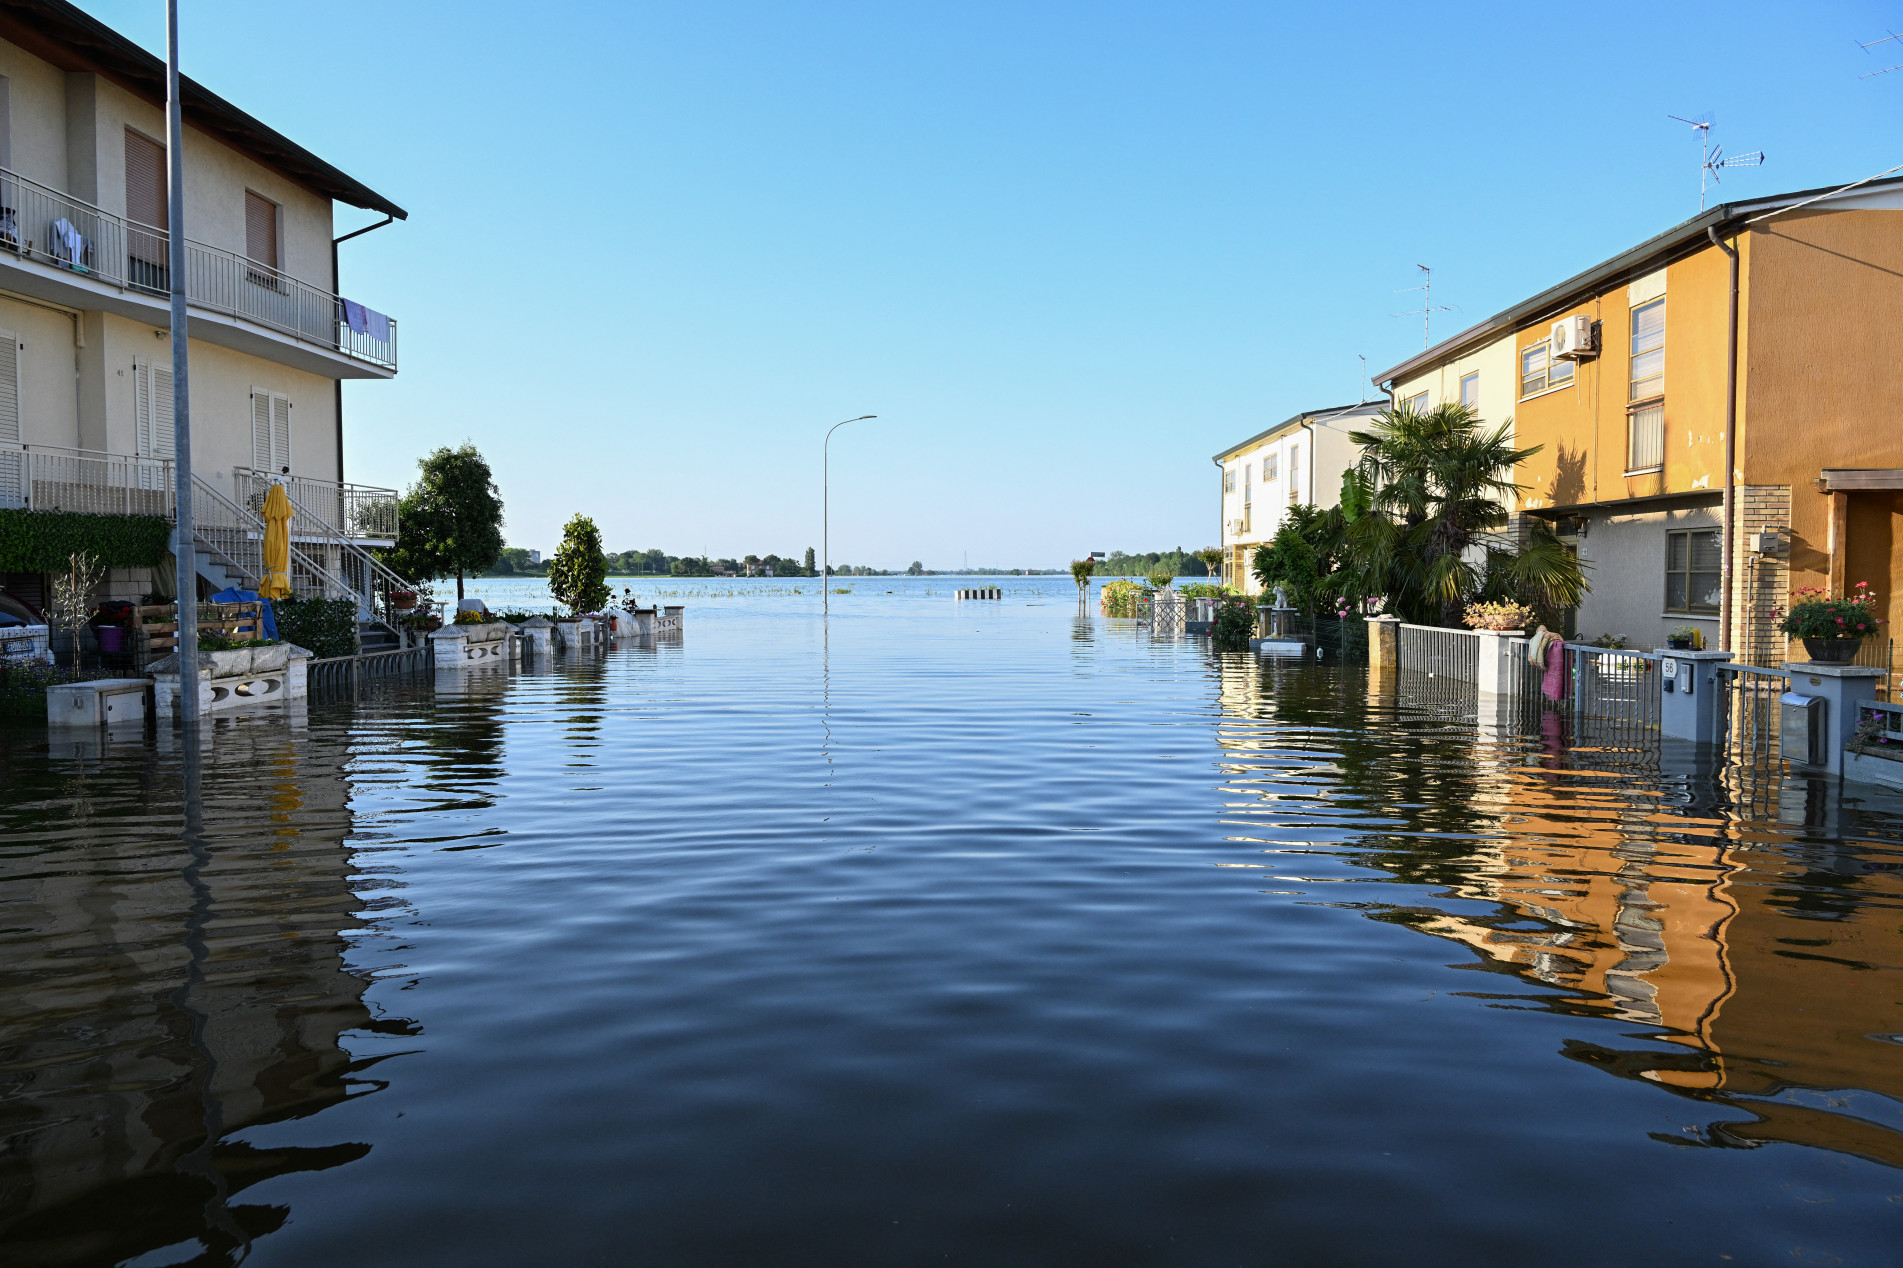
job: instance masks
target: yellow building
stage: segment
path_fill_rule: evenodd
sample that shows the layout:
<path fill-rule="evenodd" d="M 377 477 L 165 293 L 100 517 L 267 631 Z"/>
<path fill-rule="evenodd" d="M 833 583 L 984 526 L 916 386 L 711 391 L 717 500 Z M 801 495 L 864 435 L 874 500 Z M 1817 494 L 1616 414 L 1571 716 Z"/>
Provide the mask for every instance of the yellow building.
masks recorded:
<path fill-rule="evenodd" d="M 1515 511 L 1550 521 L 1587 562 L 1592 590 L 1572 619 L 1580 637 L 1616 633 L 1637 646 L 1657 646 L 1674 626 L 1702 627 L 1712 643 L 1764 663 L 1785 657 L 1785 641 L 1770 616 L 1796 586 L 1872 583 L 1893 619 L 1903 618 L 1903 552 L 1893 548 L 1903 517 L 1903 440 L 1889 415 L 1890 373 L 1903 354 L 1903 181 L 1892 178 L 1839 194 L 1814 190 L 1721 205 L 1525 301 L 1376 376 L 1397 404 L 1429 405 L 1471 397 L 1488 421 L 1511 421 L 1516 443 L 1541 449 L 1515 473 L 1521 489 Z"/>

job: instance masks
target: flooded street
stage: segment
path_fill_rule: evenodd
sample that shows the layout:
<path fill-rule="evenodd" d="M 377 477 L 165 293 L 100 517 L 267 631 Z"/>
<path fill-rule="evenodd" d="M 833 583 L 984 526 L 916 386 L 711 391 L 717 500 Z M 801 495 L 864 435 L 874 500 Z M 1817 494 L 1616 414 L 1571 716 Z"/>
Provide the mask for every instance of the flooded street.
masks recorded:
<path fill-rule="evenodd" d="M 194 773 L 175 734 L 50 743 L 43 727 L 0 730 L 0 1262 L 21 1265 L 915 1264 L 1026 1265 L 1895 1263 L 1903 1240 L 1903 797 L 1724 768 L 1689 747 L 1613 749 L 1551 727 L 1482 735 L 1452 696 L 1394 691 L 1356 667 L 1259 661 L 1081 612 L 1068 578 L 1005 578 L 1001 603 L 952 602 L 950 579 L 867 578 L 820 623 L 815 582 L 689 598 L 686 635 L 519 671 L 440 675 L 287 716 L 220 720 Z"/>

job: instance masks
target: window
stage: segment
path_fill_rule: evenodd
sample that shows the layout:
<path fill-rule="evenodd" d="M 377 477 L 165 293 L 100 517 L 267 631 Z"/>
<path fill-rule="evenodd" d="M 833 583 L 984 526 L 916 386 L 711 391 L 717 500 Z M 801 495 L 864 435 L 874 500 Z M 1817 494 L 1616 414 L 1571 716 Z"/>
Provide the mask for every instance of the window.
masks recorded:
<path fill-rule="evenodd" d="M 1663 468 L 1664 448 L 1663 426 L 1664 406 L 1662 401 L 1656 401 L 1628 410 L 1628 423 L 1629 427 L 1627 473 L 1654 471 Z"/>
<path fill-rule="evenodd" d="M 1721 554 L 1720 531 L 1715 529 L 1671 530 L 1667 535 L 1665 611 L 1672 613 L 1716 613 L 1719 608 L 1721 592 Z"/>
<path fill-rule="evenodd" d="M 1236 486 L 1236 472 L 1234 468 L 1225 468 L 1223 472 L 1222 485 L 1222 490 L 1225 494 L 1234 493 Z"/>
<path fill-rule="evenodd" d="M 1252 470 L 1253 464 L 1243 464 L 1243 500 L 1246 506 L 1252 499 Z"/>
<path fill-rule="evenodd" d="M 1665 299 L 1661 297 L 1632 309 L 1632 330 L 1630 342 L 1630 386 L 1629 401 L 1637 402 L 1663 396 L 1664 392 Z"/>
<path fill-rule="evenodd" d="M 1291 446 L 1289 452 L 1288 475 L 1288 500 L 1291 505 L 1297 503 L 1300 484 L 1299 478 L 1300 458 L 1300 450 L 1298 446 Z"/>
<path fill-rule="evenodd" d="M 1460 380 L 1460 401 L 1461 405 L 1477 411 L 1479 406 L 1478 383 L 1478 371 L 1463 376 Z"/>
<path fill-rule="evenodd" d="M 1574 376 L 1574 362 L 1549 357 L 1549 341 L 1543 340 L 1523 349 L 1520 356 L 1521 396 L 1525 397 L 1570 383 Z"/>
<path fill-rule="evenodd" d="M 1262 467 L 1263 481 L 1265 483 L 1279 478 L 1279 455 L 1273 452 L 1264 455 Z"/>
<path fill-rule="evenodd" d="M 253 417 L 253 470 L 261 475 L 279 474 L 291 466 L 290 422 L 291 403 L 285 395 L 254 387 L 251 394 Z"/>
<path fill-rule="evenodd" d="M 280 267 L 278 205 L 248 190 L 246 194 L 246 254 L 253 263 L 265 267 L 246 270 L 249 281 L 276 289 L 278 285 L 276 270 Z"/>
<path fill-rule="evenodd" d="M 127 228 L 126 237 L 130 279 L 135 285 L 158 291 L 169 291 L 167 239 L 163 232 L 153 233 L 139 225 L 164 232 L 168 225 L 166 153 L 162 145 L 129 128 L 124 132 L 126 215 L 135 225 Z"/>
<path fill-rule="evenodd" d="M 1403 409 L 1418 413 L 1425 413 L 1429 407 L 1429 392 L 1423 391 L 1403 401 Z"/>

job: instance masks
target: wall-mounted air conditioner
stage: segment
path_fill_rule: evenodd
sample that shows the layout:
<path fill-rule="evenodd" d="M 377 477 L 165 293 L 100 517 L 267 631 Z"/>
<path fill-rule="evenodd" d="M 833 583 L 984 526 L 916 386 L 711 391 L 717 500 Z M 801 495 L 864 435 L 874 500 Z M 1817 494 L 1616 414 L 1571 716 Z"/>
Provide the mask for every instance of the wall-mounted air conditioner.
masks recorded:
<path fill-rule="evenodd" d="M 1550 338 L 1551 355 L 1556 358 L 1579 361 L 1590 359 L 1597 355 L 1594 322 L 1588 315 L 1572 315 L 1552 324 Z"/>

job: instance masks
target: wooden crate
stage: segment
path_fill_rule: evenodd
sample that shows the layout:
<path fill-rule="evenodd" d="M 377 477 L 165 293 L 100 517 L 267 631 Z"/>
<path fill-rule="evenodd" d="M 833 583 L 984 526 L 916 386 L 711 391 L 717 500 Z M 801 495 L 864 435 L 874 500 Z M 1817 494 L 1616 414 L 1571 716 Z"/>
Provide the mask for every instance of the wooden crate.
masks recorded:
<path fill-rule="evenodd" d="M 199 629 L 202 634 L 214 634 L 239 642 L 263 640 L 262 605 L 258 603 L 199 604 Z M 175 606 L 170 604 L 135 607 L 133 614 L 135 650 L 142 662 L 176 651 L 178 627 Z M 172 619 L 147 624 L 147 616 L 164 616 Z"/>

